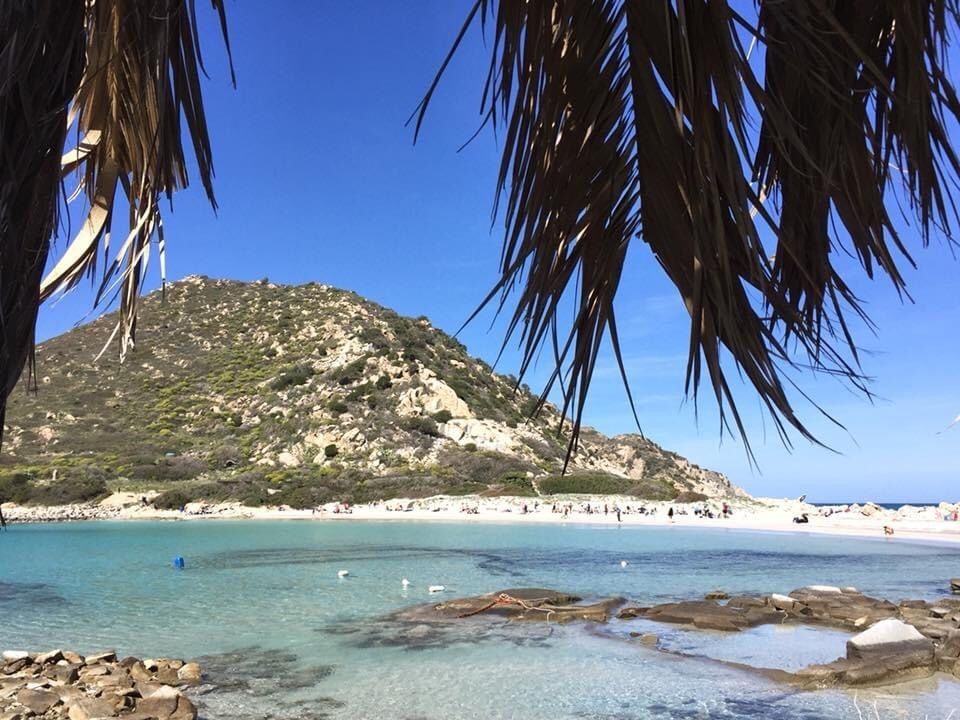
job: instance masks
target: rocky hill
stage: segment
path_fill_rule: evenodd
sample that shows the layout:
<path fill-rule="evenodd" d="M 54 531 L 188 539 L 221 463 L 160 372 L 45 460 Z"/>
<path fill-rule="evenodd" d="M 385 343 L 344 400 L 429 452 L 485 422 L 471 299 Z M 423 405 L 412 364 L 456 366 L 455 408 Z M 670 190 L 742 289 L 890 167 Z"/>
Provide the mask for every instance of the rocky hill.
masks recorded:
<path fill-rule="evenodd" d="M 741 493 L 724 476 L 703 469 L 637 435 L 606 436 L 587 428 L 569 473 L 561 476 L 566 441 L 555 434 L 560 417 L 552 406 L 530 420 L 537 398 L 467 353 L 462 345 L 421 318 L 408 319 L 351 293 L 315 283 L 294 287 L 190 277 L 144 299 L 135 352 L 121 365 L 111 347 L 98 362 L 93 359 L 109 340 L 116 319 L 111 314 L 42 344 L 37 351 L 38 392 L 20 387 L 10 403 L 0 462 L 0 501 L 52 504 L 87 500 L 114 490 L 161 490 L 161 503 L 174 506 L 193 498 L 308 507 L 332 500 L 357 501 L 438 494 L 546 495 L 572 492 L 617 493 L 660 500 L 697 492 L 713 496 Z"/>

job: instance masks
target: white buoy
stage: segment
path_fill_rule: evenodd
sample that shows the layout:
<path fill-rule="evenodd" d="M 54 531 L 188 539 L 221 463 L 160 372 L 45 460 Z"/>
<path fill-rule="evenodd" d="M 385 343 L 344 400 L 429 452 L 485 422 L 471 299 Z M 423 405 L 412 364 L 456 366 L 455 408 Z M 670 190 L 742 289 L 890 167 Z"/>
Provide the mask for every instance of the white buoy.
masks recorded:
<path fill-rule="evenodd" d="M 403 587 L 406 588 L 408 587 L 410 583 L 408 579 L 407 578 L 403 578 L 401 582 Z"/>
<path fill-rule="evenodd" d="M 621 560 L 620 565 L 623 568 L 627 567 L 628 564 L 627 561 L 623 560 Z"/>
<path fill-rule="evenodd" d="M 349 575 L 349 571 L 345 569 L 342 570 L 339 570 L 337 574 L 339 579 L 340 578 L 344 578 L 348 576 Z"/>
<path fill-rule="evenodd" d="M 437 593 L 445 591 L 445 586 L 441 585 L 431 585 L 427 588 L 429 593 Z"/>

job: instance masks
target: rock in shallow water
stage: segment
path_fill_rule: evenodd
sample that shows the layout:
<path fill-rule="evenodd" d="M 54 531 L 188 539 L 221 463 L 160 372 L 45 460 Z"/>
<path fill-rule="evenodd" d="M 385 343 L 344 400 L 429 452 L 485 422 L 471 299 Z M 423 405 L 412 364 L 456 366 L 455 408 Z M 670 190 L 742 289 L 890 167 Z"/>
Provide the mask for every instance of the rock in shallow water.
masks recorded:
<path fill-rule="evenodd" d="M 847 643 L 847 651 L 848 657 L 860 658 L 875 654 L 896 654 L 917 652 L 925 656 L 929 654 L 929 660 L 933 658 L 934 646 L 933 641 L 921 634 L 915 627 L 895 618 L 889 618 L 876 623 L 867 630 L 851 638 Z"/>

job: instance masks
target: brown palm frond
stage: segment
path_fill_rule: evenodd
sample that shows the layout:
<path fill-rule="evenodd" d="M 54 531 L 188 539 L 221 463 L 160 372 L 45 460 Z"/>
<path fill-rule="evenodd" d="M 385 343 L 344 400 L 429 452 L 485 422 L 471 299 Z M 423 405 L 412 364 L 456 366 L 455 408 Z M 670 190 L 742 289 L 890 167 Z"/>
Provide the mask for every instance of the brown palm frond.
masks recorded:
<path fill-rule="evenodd" d="M 686 388 L 695 398 L 704 372 L 713 386 L 723 429 L 729 416 L 748 442 L 727 375 L 729 360 L 757 391 L 786 443 L 790 426 L 810 440 L 816 440 L 795 412 L 789 393 L 791 370 L 807 367 L 844 378 L 869 394 L 846 314 L 867 318 L 858 300 L 831 260 L 836 248 L 848 241 L 869 277 L 879 271 L 904 293 L 898 261 L 912 262 L 890 206 L 903 196 L 915 213 L 925 244 L 934 228 L 948 234 L 958 218 L 953 196 L 960 164 L 946 127 L 960 119 L 960 103 L 945 68 L 947 35 L 959 25 L 957 0 L 884 0 L 853 4 L 840 0 L 762 0 L 753 19 L 742 16 L 724 0 L 476 0 L 451 54 L 477 19 L 493 36 L 491 61 L 483 96 L 482 117 L 502 132 L 503 148 L 495 213 L 506 225 L 500 280 L 483 305 L 498 297 L 501 311 L 516 288 L 517 298 L 507 337 L 520 333 L 526 372 L 570 299 L 575 315 L 565 339 L 557 344 L 558 366 L 543 394 L 562 378 L 565 408 L 575 419 L 570 450 L 574 448 L 602 337 L 608 334 L 625 377 L 613 306 L 628 245 L 635 236 L 648 244 L 692 316 Z M 418 132 L 446 61 L 416 113 Z"/>
<path fill-rule="evenodd" d="M 39 288 L 51 237 L 57 225 L 57 204 L 60 181 L 60 159 L 67 127 L 67 108 L 80 80 L 84 63 L 84 0 L 5 0 L 0 3 L 0 437 L 2 432 L 6 401 L 32 353 L 35 322 L 40 301 Z"/>
<path fill-rule="evenodd" d="M 94 276 L 100 255 L 104 256 L 96 302 L 120 294 L 118 333 L 122 358 L 133 343 L 136 324 L 137 302 L 151 254 L 151 243 L 156 240 L 162 263 L 163 235 L 160 200 L 189 185 L 182 125 L 184 121 L 206 196 L 215 209 L 212 155 L 199 79 L 204 70 L 200 51 L 194 0 L 92 0 L 86 15 L 86 69 L 71 107 L 79 143 L 62 157 L 64 175 L 77 173 L 91 208 L 81 228 L 41 283 L 40 300 L 75 286 L 84 276 Z M 127 232 L 119 247 L 110 247 L 112 227 L 118 196 L 127 210 Z M 223 0 L 211 0 L 219 16 L 226 40 Z"/>

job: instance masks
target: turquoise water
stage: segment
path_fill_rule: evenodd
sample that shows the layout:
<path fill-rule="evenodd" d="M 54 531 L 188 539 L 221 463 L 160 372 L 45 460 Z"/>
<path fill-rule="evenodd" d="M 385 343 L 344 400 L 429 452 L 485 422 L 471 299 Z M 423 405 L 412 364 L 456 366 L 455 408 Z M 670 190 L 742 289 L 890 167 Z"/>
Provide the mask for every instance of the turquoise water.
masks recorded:
<path fill-rule="evenodd" d="M 697 656 L 789 669 L 842 656 L 846 634 L 807 628 L 766 627 L 734 635 L 695 632 L 641 621 L 565 626 L 478 620 L 447 626 L 408 624 L 389 617 L 395 610 L 440 599 L 425 590 L 429 584 L 445 584 L 447 598 L 518 586 L 554 587 L 592 597 L 620 595 L 642 604 L 698 596 L 717 587 L 733 593 L 785 592 L 810 583 L 849 585 L 892 599 L 942 596 L 947 578 L 960 574 L 960 551 L 946 547 L 844 538 L 691 529 L 429 523 L 204 521 L 200 522 L 110 522 L 15 527 L 0 536 L 0 648 L 45 649 L 56 646 L 88 651 L 110 647 L 133 655 L 199 658 L 215 681 L 197 697 L 207 718 L 598 718 L 624 720 L 647 718 L 857 718 L 851 695 L 840 691 L 798 692 L 759 675 L 705 659 L 679 658 L 631 643 L 628 631 L 658 632 L 663 648 Z M 960 705 L 960 684 L 941 676 L 889 691 L 860 693 L 861 702 L 877 701 L 882 718 L 943 718 Z M 184 555 L 186 570 L 173 570 L 171 558 Z"/>

